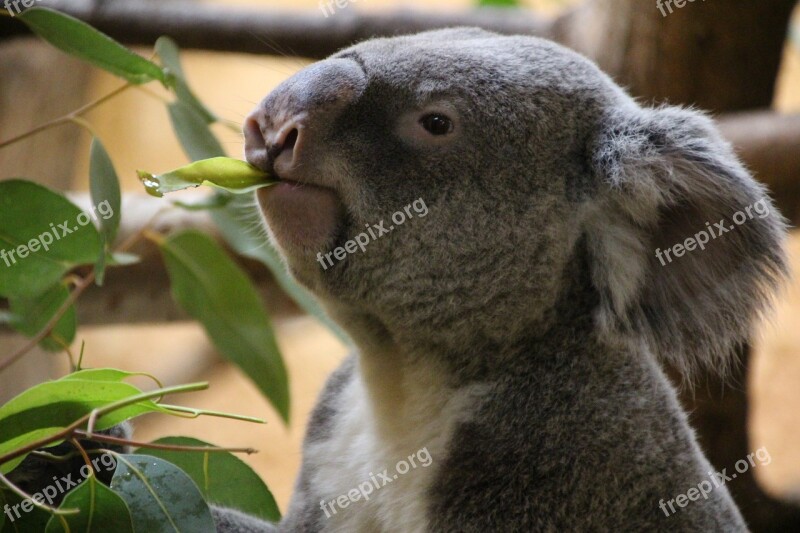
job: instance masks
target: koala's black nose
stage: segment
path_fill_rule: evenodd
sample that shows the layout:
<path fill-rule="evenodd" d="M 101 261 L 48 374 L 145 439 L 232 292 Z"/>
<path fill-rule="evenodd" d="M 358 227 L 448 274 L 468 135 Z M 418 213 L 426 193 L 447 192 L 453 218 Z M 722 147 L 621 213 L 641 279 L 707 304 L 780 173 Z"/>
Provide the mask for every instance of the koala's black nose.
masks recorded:
<path fill-rule="evenodd" d="M 366 85 L 366 76 L 360 65 L 349 59 L 337 58 L 323 61 L 310 66 L 282 83 L 246 118 L 244 129 L 246 158 L 250 163 L 287 180 L 300 181 L 314 169 L 314 162 L 320 159 L 324 137 L 331 134 L 336 120 L 346 108 L 360 97 Z"/>
<path fill-rule="evenodd" d="M 277 173 L 282 177 L 298 164 L 295 157 L 295 149 L 300 138 L 300 128 L 305 129 L 306 125 L 299 120 L 293 119 L 278 127 L 264 127 L 258 117 L 259 114 L 263 115 L 263 111 L 256 110 L 246 120 L 244 128 L 246 159 L 252 164 L 270 173 Z"/>

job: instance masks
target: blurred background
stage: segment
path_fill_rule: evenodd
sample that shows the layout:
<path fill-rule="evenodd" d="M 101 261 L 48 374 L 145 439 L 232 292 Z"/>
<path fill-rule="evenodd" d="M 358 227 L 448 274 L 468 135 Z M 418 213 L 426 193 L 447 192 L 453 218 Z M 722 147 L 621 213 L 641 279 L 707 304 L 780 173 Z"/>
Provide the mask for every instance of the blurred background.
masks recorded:
<path fill-rule="evenodd" d="M 281 507 L 285 511 L 300 460 L 300 448 L 306 420 L 325 378 L 347 354 L 348 348 L 316 320 L 302 315 L 276 288 L 268 293 L 268 301 L 290 377 L 292 401 L 291 424 L 286 427 L 257 390 L 239 371 L 216 356 L 199 325 L 182 322 L 83 327 L 78 338 L 86 342 L 86 362 L 92 366 L 108 366 L 153 373 L 169 384 L 177 381 L 208 380 L 212 389 L 180 398 L 181 404 L 266 418 L 264 426 L 218 419 L 183 420 L 157 416 L 142 417 L 135 427 L 138 441 L 179 434 L 206 439 L 223 446 L 254 446 L 261 452 L 245 458 L 266 480 Z M 766 445 L 773 463 L 756 469 L 755 475 L 771 495 L 800 495 L 800 336 L 800 278 L 796 279 L 778 305 L 775 319 L 755 332 L 747 381 L 732 386 L 749 389 L 750 451 Z M 17 40 L 0 47 L 0 64 L 4 70 L 0 82 L 0 140 L 104 95 L 120 85 L 120 80 L 83 65 L 31 40 Z M 129 91 L 113 102 L 87 115 L 109 151 L 126 192 L 142 192 L 134 169 L 171 169 L 188 162 L 174 135 L 162 102 L 136 91 Z M 311 61 L 299 58 L 188 51 L 183 56 L 185 71 L 200 99 L 223 118 L 240 124 L 246 114 L 275 86 Z M 0 152 L 0 176 L 23 176 L 65 190 L 87 190 L 89 136 L 77 127 L 65 126 Z M 800 38 L 786 42 L 771 109 L 784 114 L 800 112 Z M 46 377 L 59 375 L 66 370 L 65 359 L 51 354 L 33 353 L 15 368 L 13 384 L 6 375 L 0 377 L 0 400 Z M 429 0 L 425 1 L 353 0 L 330 17 L 347 16 L 339 11 L 378 12 L 400 7 L 423 10 L 464 10 L 475 6 L 472 0 Z M 270 0 L 214 0 L 207 4 L 306 10 L 325 18 L 316 0 L 292 0 L 291 4 Z M 572 0 L 527 0 L 521 5 L 553 16 L 577 3 Z M 242 137 L 225 127 L 214 126 L 230 157 L 243 157 Z M 795 272 L 800 272 L 800 238 L 794 234 L 790 247 Z M 9 352 L 20 340 L 0 333 L 1 352 Z M 54 164 L 49 155 L 61 145 L 69 145 L 71 151 Z M 704 6 L 688 4 L 681 10 L 714 9 L 714 0 Z M 715 389 L 716 398 L 733 394 Z M 136 49 L 147 56 L 150 49 Z M 687 12 L 673 15 L 691 17 Z"/>

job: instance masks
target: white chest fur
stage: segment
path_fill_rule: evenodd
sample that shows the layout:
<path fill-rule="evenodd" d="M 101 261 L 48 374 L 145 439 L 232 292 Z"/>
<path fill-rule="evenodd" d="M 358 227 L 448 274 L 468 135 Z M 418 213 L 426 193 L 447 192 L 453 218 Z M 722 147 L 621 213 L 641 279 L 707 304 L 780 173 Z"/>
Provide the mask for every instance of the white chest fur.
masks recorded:
<path fill-rule="evenodd" d="M 389 532 L 418 533 L 429 531 L 427 515 L 427 493 L 445 456 L 453 430 L 459 422 L 466 420 L 476 410 L 481 386 L 454 390 L 446 388 L 441 379 L 442 373 L 426 364 L 402 369 L 389 359 L 362 358 L 356 377 L 338 397 L 338 412 L 330 439 L 315 444 L 306 449 L 305 461 L 311 475 L 311 484 L 324 499 L 320 504 L 324 514 L 324 532 L 370 533 Z"/>

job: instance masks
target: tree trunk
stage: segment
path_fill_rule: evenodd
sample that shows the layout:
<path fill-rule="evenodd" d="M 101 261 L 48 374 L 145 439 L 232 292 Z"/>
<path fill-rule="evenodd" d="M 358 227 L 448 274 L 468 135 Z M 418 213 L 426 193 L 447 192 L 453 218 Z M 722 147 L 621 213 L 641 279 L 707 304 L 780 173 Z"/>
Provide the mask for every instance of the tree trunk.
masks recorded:
<path fill-rule="evenodd" d="M 649 102 L 693 105 L 714 112 L 744 110 L 768 106 L 772 103 L 776 79 L 785 44 L 789 20 L 797 0 L 763 0 L 748 2 L 740 0 L 687 1 L 681 9 L 674 4 L 680 0 L 662 2 L 663 16 L 655 0 L 588 0 L 567 16 L 557 20 L 554 36 L 558 40 L 596 60 L 601 67 L 635 95 Z"/>

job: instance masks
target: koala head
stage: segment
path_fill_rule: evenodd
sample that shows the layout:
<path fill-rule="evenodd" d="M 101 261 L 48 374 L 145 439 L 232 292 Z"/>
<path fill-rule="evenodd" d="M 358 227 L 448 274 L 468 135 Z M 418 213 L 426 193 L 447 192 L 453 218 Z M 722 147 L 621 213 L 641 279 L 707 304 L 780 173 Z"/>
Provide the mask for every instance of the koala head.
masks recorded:
<path fill-rule="evenodd" d="M 573 285 L 587 279 L 593 308 L 580 310 L 593 316 L 602 332 L 645 342 L 666 357 L 677 350 L 685 361 L 727 351 L 745 336 L 753 314 L 759 312 L 785 268 L 781 242 L 784 226 L 761 187 L 754 182 L 707 118 L 693 111 L 670 107 L 651 109 L 640 107 L 590 61 L 554 43 L 531 37 L 506 37 L 475 29 L 452 29 L 361 43 L 301 71 L 274 90 L 245 121 L 246 157 L 254 164 L 274 173 L 282 182 L 257 194 L 271 239 L 282 254 L 291 273 L 318 296 L 337 317 L 366 323 L 396 341 L 415 339 L 463 347 L 516 339 L 530 331 L 544 331 L 559 319 L 552 311 Z M 673 248 L 722 219 L 732 225 L 731 216 L 749 206 L 753 215 L 737 227 L 678 257 Z M 367 244 L 344 254 L 324 256 L 360 237 Z M 656 250 L 669 250 L 671 260 L 662 265 Z"/>

